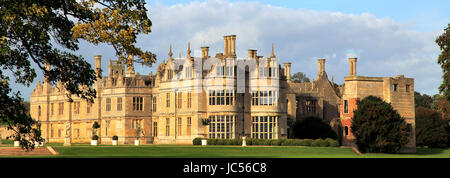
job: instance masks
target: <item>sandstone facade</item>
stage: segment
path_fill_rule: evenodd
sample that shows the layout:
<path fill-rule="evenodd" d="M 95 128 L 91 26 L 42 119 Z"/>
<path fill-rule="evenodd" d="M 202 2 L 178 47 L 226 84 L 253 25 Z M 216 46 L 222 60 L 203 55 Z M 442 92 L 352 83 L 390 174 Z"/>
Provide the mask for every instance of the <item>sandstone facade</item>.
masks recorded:
<path fill-rule="evenodd" d="M 350 129 L 354 110 L 357 109 L 357 102 L 367 96 L 371 95 L 379 97 L 392 105 L 394 109 L 398 111 L 400 115 L 404 118 L 408 125 L 409 131 L 409 142 L 402 151 L 405 152 L 415 152 L 416 145 L 415 142 L 415 115 L 414 92 L 414 78 L 406 78 L 402 75 L 395 77 L 374 77 L 358 76 L 356 73 L 356 58 L 349 58 L 350 66 L 350 71 L 349 76 L 344 78 L 345 82 L 344 84 L 340 116 L 344 133 L 343 136 L 343 145 L 354 145 L 353 141 L 354 137 Z"/>
<path fill-rule="evenodd" d="M 351 115 L 342 113 L 344 99 L 352 102 L 370 94 L 382 97 L 393 104 L 403 116 L 407 117 L 414 128 L 414 113 L 413 92 L 406 92 L 403 88 L 393 93 L 389 87 L 395 82 L 398 86 L 409 85 L 409 90 L 413 91 L 413 79 L 401 77 L 393 78 L 384 78 L 356 76 L 356 61 L 355 65 L 355 76 L 345 77 L 345 87 L 337 90 L 333 86 L 333 81 L 329 81 L 325 68 L 325 59 L 318 59 L 319 70 L 316 79 L 310 82 L 298 83 L 290 81 L 290 63 L 285 63 L 282 68 L 275 56 L 273 46 L 271 55 L 265 58 L 257 55 L 257 50 L 248 50 L 248 59 L 240 60 L 236 57 L 235 46 L 236 35 L 224 36 L 224 53 L 217 53 L 214 58 L 209 56 L 209 47 L 201 47 L 202 58 L 195 58 L 190 55 L 190 43 L 188 46 L 186 58 L 175 59 L 170 48 L 167 61 L 160 63 L 155 74 L 142 75 L 134 71 L 133 65 L 116 60 L 109 60 L 108 75 L 98 79 L 94 86 L 97 92 L 97 96 L 92 104 L 73 95 L 73 102 L 68 102 L 66 97 L 67 93 L 60 82 L 55 86 L 46 81 L 38 83 L 30 98 L 32 117 L 39 121 L 39 126 L 47 142 L 63 142 L 68 133 L 72 143 L 89 143 L 93 134 L 92 124 L 97 121 L 101 126 L 97 131 L 100 143 L 109 144 L 112 140 L 112 136 L 118 136 L 120 144 L 134 143 L 138 127 L 142 130 L 140 139 L 142 143 L 157 144 L 192 144 L 192 140 L 197 137 L 214 138 L 238 138 L 245 137 L 270 139 L 287 138 L 291 135 L 290 125 L 306 116 L 316 116 L 331 124 L 341 121 L 347 128 L 351 122 Z M 101 68 L 101 55 L 95 57 L 95 69 L 98 74 Z M 351 140 L 351 134 L 345 137 Z M 68 123 L 69 131 L 65 131 Z M 351 109 L 355 105 L 348 105 Z"/>

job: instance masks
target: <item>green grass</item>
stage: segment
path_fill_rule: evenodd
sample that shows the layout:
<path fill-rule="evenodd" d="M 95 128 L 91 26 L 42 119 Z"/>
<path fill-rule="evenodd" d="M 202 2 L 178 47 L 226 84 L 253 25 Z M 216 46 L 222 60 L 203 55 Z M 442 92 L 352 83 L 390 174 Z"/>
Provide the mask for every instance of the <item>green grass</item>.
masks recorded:
<path fill-rule="evenodd" d="M 135 157 L 158 158 L 283 158 L 306 157 L 357 157 L 357 155 L 353 153 L 351 149 L 345 148 L 331 148 L 309 147 L 245 147 L 223 146 L 209 146 L 205 147 L 199 146 L 138 146 L 140 147 L 128 146 L 110 147 L 55 147 L 60 152 L 62 157 L 94 157 L 98 158 L 109 157 Z"/>
<path fill-rule="evenodd" d="M 88 144 L 74 144 L 70 147 L 65 147 L 60 144 L 45 144 L 48 146 L 50 145 L 60 152 L 60 155 L 52 156 L 25 156 L 28 157 L 49 157 L 56 158 L 60 157 L 67 158 L 450 158 L 450 149 L 417 148 L 417 154 L 381 154 L 369 153 L 362 156 L 357 155 L 349 148 L 325 147 L 280 146 L 270 146 L 266 147 L 260 146 L 250 146 L 246 147 L 234 146 L 191 146 L 169 145 L 148 145 L 134 146 L 130 145 L 114 146 L 105 145 L 95 146 L 91 146 Z"/>

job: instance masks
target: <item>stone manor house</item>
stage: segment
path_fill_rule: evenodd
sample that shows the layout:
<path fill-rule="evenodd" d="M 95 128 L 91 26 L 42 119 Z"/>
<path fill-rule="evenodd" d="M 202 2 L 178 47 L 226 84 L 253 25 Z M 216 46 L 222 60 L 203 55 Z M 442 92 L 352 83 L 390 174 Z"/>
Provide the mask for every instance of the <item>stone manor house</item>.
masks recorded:
<path fill-rule="evenodd" d="M 317 116 L 335 128 L 338 121 L 342 123 L 343 144 L 351 145 L 354 138 L 350 130 L 351 120 L 357 101 L 369 95 L 375 95 L 392 104 L 407 121 L 411 129 L 410 150 L 415 151 L 414 124 L 414 80 L 401 75 L 396 77 L 368 77 L 356 75 L 356 58 L 350 58 L 350 72 L 343 85 L 337 88 L 333 87 L 333 79 L 330 81 L 325 70 L 325 59 L 318 59 L 318 76 L 310 82 L 291 82 L 291 63 L 278 64 L 273 47 L 270 57 L 257 56 L 257 50 L 248 49 L 248 59 L 239 61 L 250 65 L 240 65 L 235 50 L 236 35 L 224 36 L 224 53 L 217 53 L 214 58 L 209 56 L 209 47 L 201 47 L 202 57 L 198 59 L 191 56 L 189 43 L 185 59 L 173 59 L 171 46 L 167 59 L 160 63 L 155 74 L 142 75 L 134 71 L 133 64 L 125 64 L 118 60 L 109 60 L 108 75 L 98 79 L 94 85 L 98 95 L 92 104 L 75 96 L 72 103 L 67 101 L 66 92 L 59 81 L 55 87 L 46 81 L 38 83 L 33 92 L 30 99 L 32 117 L 39 121 L 39 126 L 47 142 L 64 142 L 67 132 L 72 143 L 88 143 L 92 136 L 92 126 L 94 122 L 101 124 L 97 134 L 101 143 L 110 143 L 113 136 L 118 136 L 120 144 L 132 143 L 135 139 L 137 127 L 142 129 L 141 142 L 151 144 L 192 144 L 192 140 L 197 137 L 214 138 L 240 138 L 244 136 L 252 138 L 269 139 L 288 138 L 292 133 L 290 125 L 306 116 Z M 96 55 L 95 60 L 95 72 L 100 73 L 102 56 Z"/>

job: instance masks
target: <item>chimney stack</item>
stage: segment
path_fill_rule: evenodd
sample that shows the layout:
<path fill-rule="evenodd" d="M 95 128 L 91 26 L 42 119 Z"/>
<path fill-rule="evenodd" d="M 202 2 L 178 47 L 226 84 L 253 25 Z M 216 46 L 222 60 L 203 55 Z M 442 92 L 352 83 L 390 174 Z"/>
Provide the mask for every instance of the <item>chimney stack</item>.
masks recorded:
<path fill-rule="evenodd" d="M 50 80 L 48 76 L 45 76 L 44 81 L 44 87 L 43 85 L 45 93 L 49 93 L 51 88 Z M 52 70 L 51 69 L 51 67 L 48 61 L 46 61 L 45 64 L 45 69 L 48 71 Z"/>
<path fill-rule="evenodd" d="M 325 59 L 318 59 L 318 68 L 319 66 L 318 71 L 318 79 L 325 71 Z"/>
<path fill-rule="evenodd" d="M 291 71 L 290 73 L 291 63 L 287 62 L 289 63 L 284 63 L 284 70 L 287 82 L 290 82 L 290 75 Z"/>
<path fill-rule="evenodd" d="M 232 35 L 229 37 L 231 44 L 230 53 L 231 53 L 230 55 L 234 57 L 236 56 L 235 48 L 236 36 L 237 35 Z"/>
<path fill-rule="evenodd" d="M 257 50 L 249 49 L 248 52 L 248 58 L 251 59 L 256 59 L 257 57 Z"/>
<path fill-rule="evenodd" d="M 228 36 L 224 36 L 224 56 L 227 56 L 228 54 L 228 50 L 229 52 L 228 45 L 229 45 L 228 42 L 229 44 L 228 40 Z"/>
<path fill-rule="evenodd" d="M 201 47 L 202 53 L 202 58 L 209 58 L 209 47 L 205 46 L 206 47 Z"/>
<path fill-rule="evenodd" d="M 357 58 L 349 58 L 350 70 L 349 74 L 350 76 L 354 76 L 358 75 L 356 73 L 356 68 Z"/>
<path fill-rule="evenodd" d="M 99 55 L 95 55 L 94 57 L 95 61 L 95 71 L 96 75 L 101 77 L 101 57 L 103 56 Z"/>

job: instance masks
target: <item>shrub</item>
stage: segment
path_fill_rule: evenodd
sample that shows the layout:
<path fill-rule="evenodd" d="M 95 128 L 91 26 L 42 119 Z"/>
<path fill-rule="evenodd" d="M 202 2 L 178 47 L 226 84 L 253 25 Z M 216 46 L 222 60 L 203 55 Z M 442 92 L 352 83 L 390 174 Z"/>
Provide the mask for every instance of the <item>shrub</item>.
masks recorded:
<path fill-rule="evenodd" d="M 207 145 L 215 145 L 215 139 L 207 139 Z"/>
<path fill-rule="evenodd" d="M 246 139 L 246 144 L 249 145 L 253 145 L 253 139 L 249 138 Z"/>
<path fill-rule="evenodd" d="M 113 136 L 112 139 L 114 140 L 118 140 L 118 136 Z"/>
<path fill-rule="evenodd" d="M 233 145 L 242 145 L 243 140 L 241 139 L 234 139 L 233 141 Z"/>
<path fill-rule="evenodd" d="M 318 147 L 325 147 L 327 146 L 327 142 L 322 139 L 314 139 L 316 140 L 312 141 L 311 146 Z"/>
<path fill-rule="evenodd" d="M 201 145 L 201 142 L 202 138 L 198 137 L 196 138 L 194 138 L 193 141 L 193 145 Z"/>
<path fill-rule="evenodd" d="M 321 139 L 320 138 L 319 146 L 322 147 L 328 147 L 329 146 L 329 142 L 325 140 Z"/>
<path fill-rule="evenodd" d="M 284 142 L 288 139 L 278 139 L 279 141 L 279 145 L 280 147 L 283 143 Z"/>
<path fill-rule="evenodd" d="M 336 140 L 329 140 L 328 142 L 330 147 L 339 147 L 340 146 L 338 141 Z"/>
<path fill-rule="evenodd" d="M 92 138 L 92 140 L 98 140 L 98 136 L 97 135 L 93 135 Z"/>
<path fill-rule="evenodd" d="M 285 141 L 280 144 L 283 146 L 295 146 L 296 144 L 295 145 L 295 140 L 293 139 L 285 139 L 287 140 L 283 140 Z"/>
<path fill-rule="evenodd" d="M 303 140 L 304 145 L 302 146 L 311 146 L 313 141 L 312 139 L 303 139 Z"/>
<path fill-rule="evenodd" d="M 294 137 L 300 139 L 316 139 L 320 138 L 324 139 L 327 138 L 331 138 L 336 139 L 337 137 L 336 133 L 332 129 L 330 125 L 322 121 L 322 119 L 317 117 L 312 116 L 310 117 L 306 117 L 294 123 L 293 127 Z"/>
<path fill-rule="evenodd" d="M 396 153 L 408 142 L 408 127 L 405 121 L 396 110 L 394 110 L 391 104 L 384 102 L 381 98 L 374 96 L 367 96 L 358 103 L 357 108 L 354 112 L 354 116 L 352 120 L 351 131 L 355 137 L 355 141 L 358 148 L 362 153 L 369 152 Z"/>
<path fill-rule="evenodd" d="M 226 141 L 227 140 L 221 139 L 217 139 L 216 144 L 217 145 L 225 145 Z"/>
<path fill-rule="evenodd" d="M 270 145 L 273 146 L 280 146 L 281 144 L 281 140 L 273 139 L 274 140 L 270 140 Z"/>
<path fill-rule="evenodd" d="M 281 146 L 290 146 L 291 140 L 289 139 L 287 139 L 281 143 Z"/>
<path fill-rule="evenodd" d="M 298 140 L 297 146 L 298 145 L 299 146 L 310 146 L 311 142 L 310 144 L 310 141 L 304 139 Z"/>
<path fill-rule="evenodd" d="M 100 124 L 97 123 L 99 122 L 94 122 L 92 127 L 93 129 L 97 129 L 100 128 Z"/>

